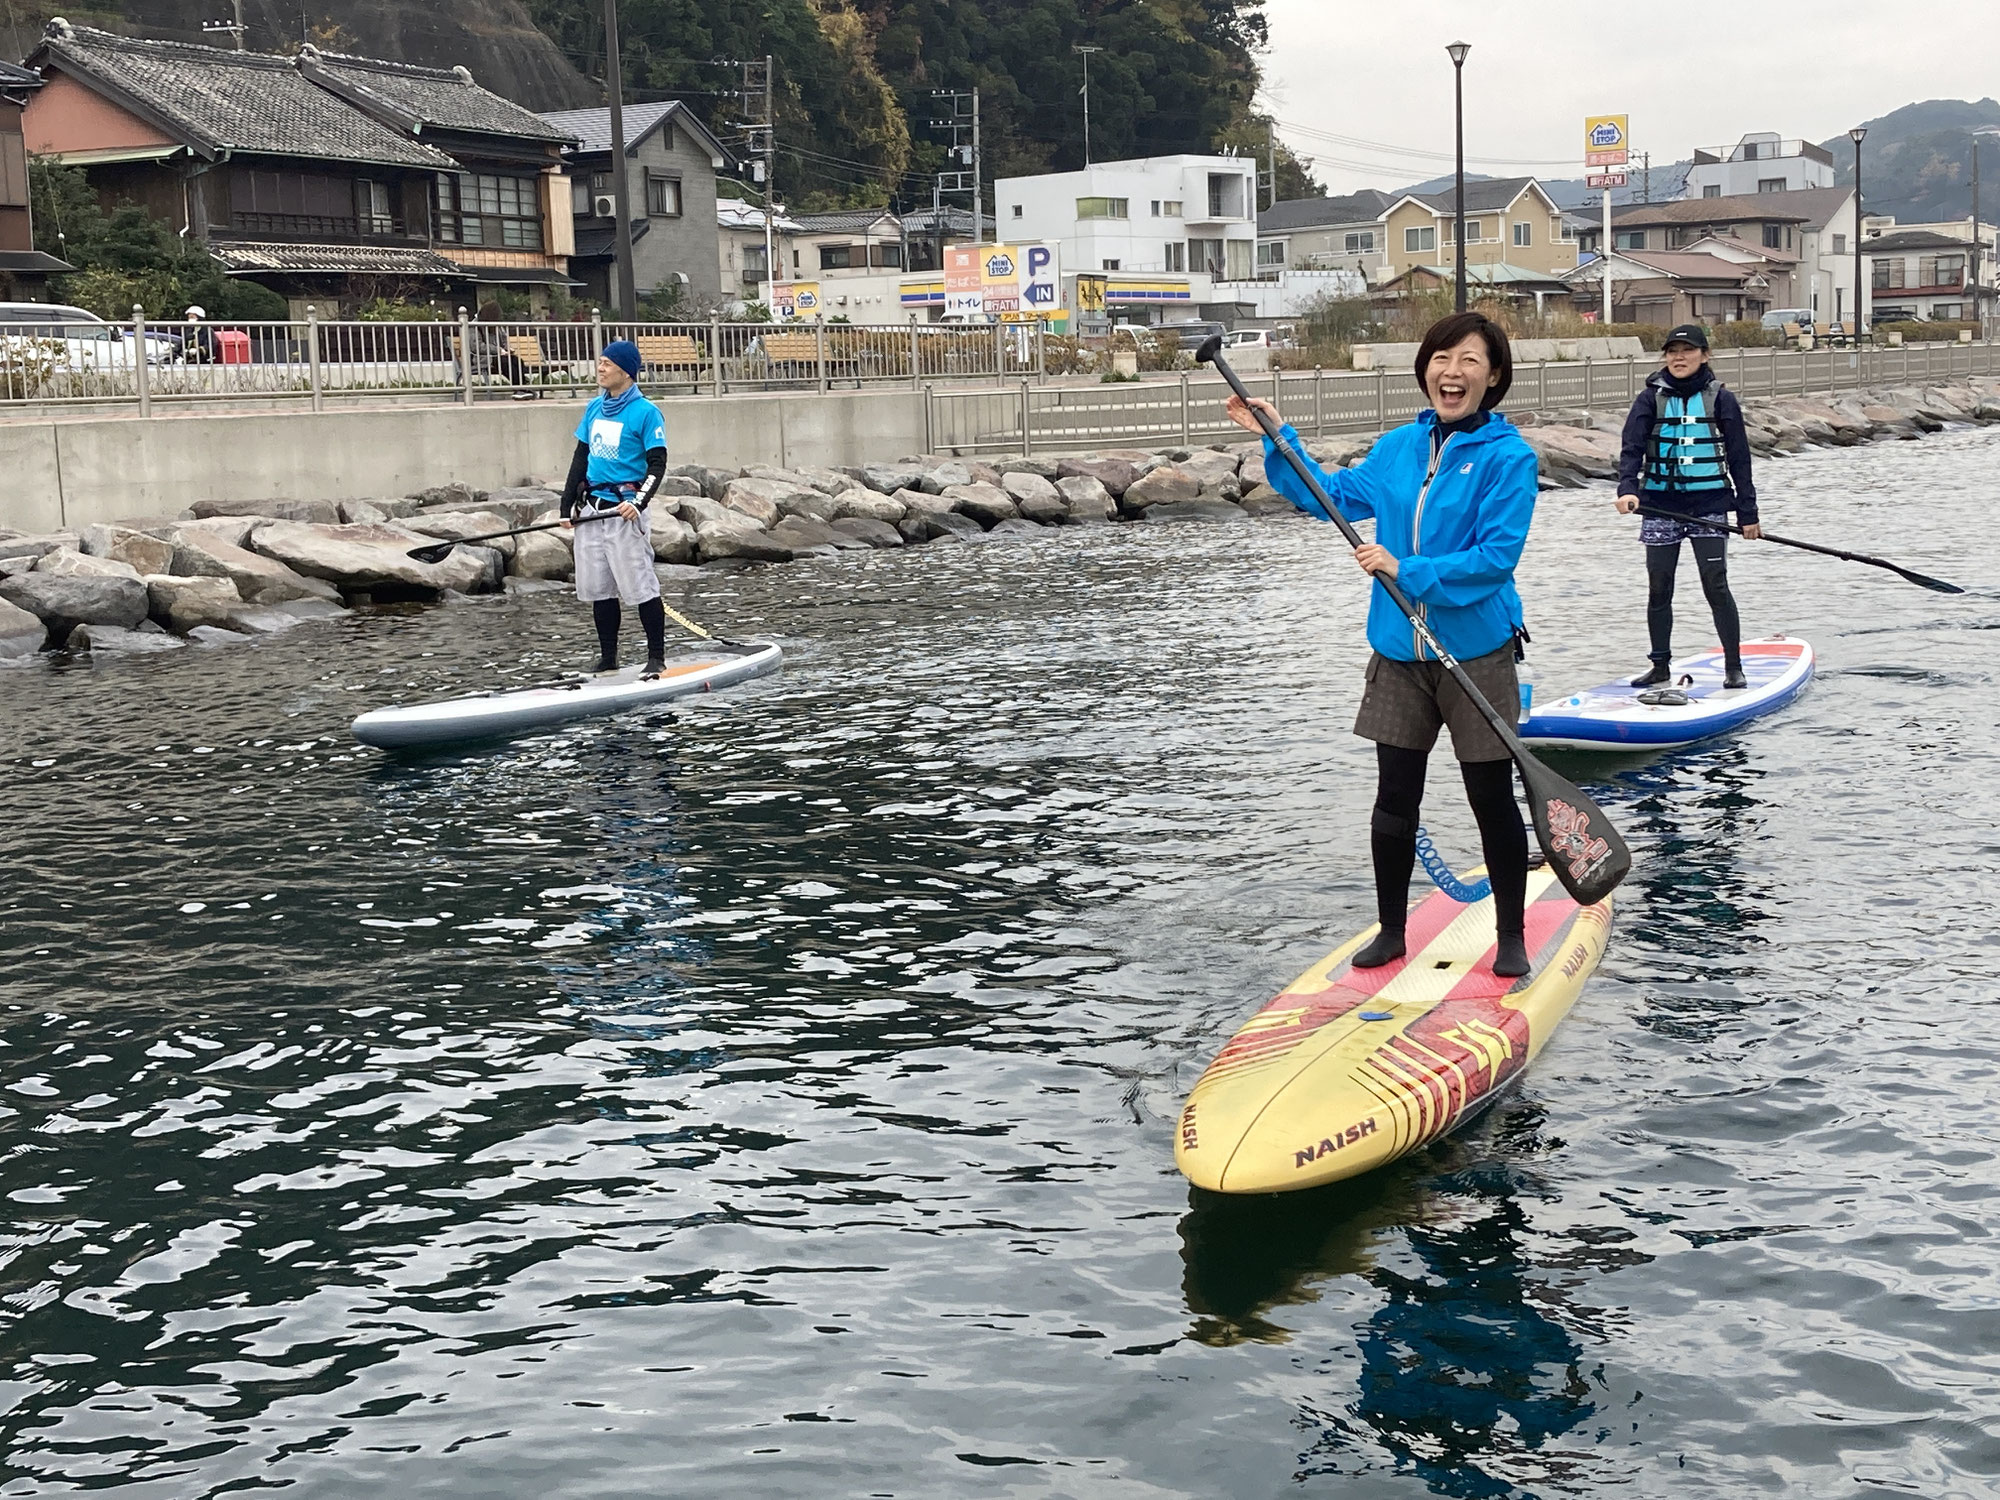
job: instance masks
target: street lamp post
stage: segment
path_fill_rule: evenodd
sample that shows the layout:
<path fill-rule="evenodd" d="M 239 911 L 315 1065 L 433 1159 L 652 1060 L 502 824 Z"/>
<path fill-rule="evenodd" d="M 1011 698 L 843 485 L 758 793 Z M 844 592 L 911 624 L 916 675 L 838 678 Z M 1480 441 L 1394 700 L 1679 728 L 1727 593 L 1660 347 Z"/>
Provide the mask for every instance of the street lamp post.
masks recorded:
<path fill-rule="evenodd" d="M 1469 44 L 1460 41 L 1449 44 L 1446 50 L 1454 65 L 1455 79 L 1456 165 L 1455 222 L 1456 266 L 1455 285 L 1455 310 L 1462 312 L 1467 308 L 1465 187 L 1462 72 L 1464 61 L 1470 49 Z"/>
<path fill-rule="evenodd" d="M 1863 236 L 1862 216 L 1861 149 L 1867 130 L 1865 126 L 1856 126 L 1848 132 L 1855 149 L 1855 209 L 1854 276 L 1853 345 L 1858 351 L 1865 324 L 1862 240 Z"/>
<path fill-rule="evenodd" d="M 1975 319 L 1979 328 L 1978 337 L 1986 338 L 1986 317 L 1983 296 L 1983 240 L 1980 210 L 1979 146 L 1981 137 L 2000 135 L 2000 128 L 1988 127 L 1971 132 L 1971 173 L 1972 241 L 1970 286 Z"/>
<path fill-rule="evenodd" d="M 617 311 L 626 318 L 637 317 L 633 247 L 622 101 L 622 76 L 617 19 L 617 0 L 604 0 L 606 75 L 612 155 L 612 175 L 615 210 L 617 215 L 614 239 L 615 250 Z"/>
<path fill-rule="evenodd" d="M 1096 45 L 1074 44 L 1072 50 L 1082 57 L 1083 82 L 1081 92 L 1083 116 L 1083 147 L 1085 168 L 1091 166 L 1088 59 L 1090 55 L 1104 49 Z"/>

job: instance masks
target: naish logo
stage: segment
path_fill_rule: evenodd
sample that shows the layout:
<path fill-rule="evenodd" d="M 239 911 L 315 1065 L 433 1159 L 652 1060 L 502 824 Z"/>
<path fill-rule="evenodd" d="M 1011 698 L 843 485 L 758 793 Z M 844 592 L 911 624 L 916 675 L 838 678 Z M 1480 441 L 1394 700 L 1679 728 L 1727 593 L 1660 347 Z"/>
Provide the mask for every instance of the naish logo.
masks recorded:
<path fill-rule="evenodd" d="M 1198 1139 L 1194 1104 L 1190 1103 L 1185 1107 L 1180 1123 L 1180 1134 L 1182 1149 L 1189 1151 L 1198 1150 Z"/>
<path fill-rule="evenodd" d="M 1377 1130 L 1377 1122 L 1373 1116 L 1319 1142 L 1317 1146 L 1295 1151 L 1295 1169 L 1302 1168 L 1320 1158 L 1351 1146 Z"/>
<path fill-rule="evenodd" d="M 1561 972 L 1564 978 L 1574 978 L 1586 965 L 1589 954 L 1588 946 L 1580 942 L 1563 961 Z"/>

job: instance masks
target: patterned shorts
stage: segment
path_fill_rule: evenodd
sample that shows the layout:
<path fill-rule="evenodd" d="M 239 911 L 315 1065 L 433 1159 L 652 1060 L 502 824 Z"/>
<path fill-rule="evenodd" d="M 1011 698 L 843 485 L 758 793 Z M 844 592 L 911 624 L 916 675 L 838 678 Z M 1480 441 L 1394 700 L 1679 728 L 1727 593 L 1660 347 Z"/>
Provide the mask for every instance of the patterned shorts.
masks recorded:
<path fill-rule="evenodd" d="M 1716 528 L 1727 521 L 1727 515 L 1719 513 L 1703 516 L 1695 520 L 1683 520 L 1654 516 L 1641 517 L 1640 541 L 1647 546 L 1678 545 L 1684 538 L 1728 536 L 1728 532 Z"/>
<path fill-rule="evenodd" d="M 1386 658 L 1374 652 L 1366 667 L 1366 686 L 1353 731 L 1360 737 L 1396 747 L 1427 752 L 1435 745 L 1440 728 L 1449 726 L 1455 758 L 1468 763 L 1509 759 L 1509 749 L 1443 665 L 1435 661 L 1410 662 Z M 1506 723 L 1519 722 L 1519 685 L 1512 642 L 1496 651 L 1460 664 Z"/>

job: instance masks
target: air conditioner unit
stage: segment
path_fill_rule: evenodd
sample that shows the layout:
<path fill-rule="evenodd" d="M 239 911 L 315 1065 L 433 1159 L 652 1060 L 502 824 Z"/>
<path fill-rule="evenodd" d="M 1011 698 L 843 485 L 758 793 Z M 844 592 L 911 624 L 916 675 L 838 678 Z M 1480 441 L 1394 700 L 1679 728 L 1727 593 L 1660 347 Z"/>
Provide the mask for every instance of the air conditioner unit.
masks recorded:
<path fill-rule="evenodd" d="M 616 200 L 615 195 L 607 194 L 600 194 L 593 197 L 593 208 L 594 216 L 601 218 L 616 218 Z"/>

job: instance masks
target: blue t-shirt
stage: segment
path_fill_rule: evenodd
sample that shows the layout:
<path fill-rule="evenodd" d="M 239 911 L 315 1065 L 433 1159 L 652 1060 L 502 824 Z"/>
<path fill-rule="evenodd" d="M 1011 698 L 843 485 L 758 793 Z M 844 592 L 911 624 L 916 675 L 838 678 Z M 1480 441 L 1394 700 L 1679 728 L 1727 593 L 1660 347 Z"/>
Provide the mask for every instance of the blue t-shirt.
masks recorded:
<path fill-rule="evenodd" d="M 645 477 L 647 452 L 668 447 L 663 416 L 659 409 L 639 392 L 635 384 L 616 398 L 601 394 L 590 402 L 576 431 L 576 438 L 590 447 L 586 481 L 591 485 L 636 484 Z"/>

